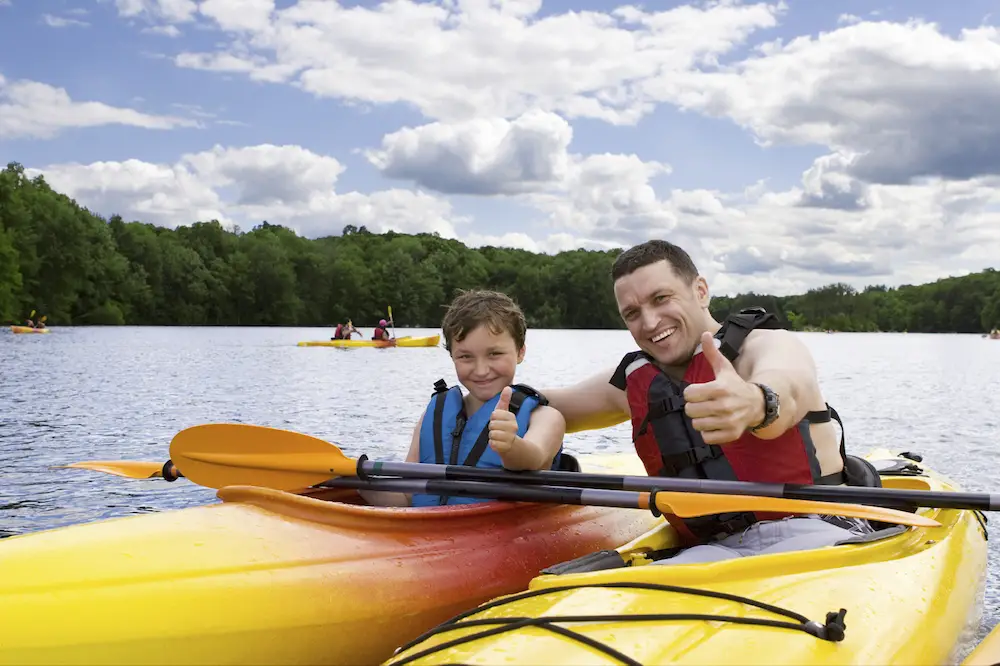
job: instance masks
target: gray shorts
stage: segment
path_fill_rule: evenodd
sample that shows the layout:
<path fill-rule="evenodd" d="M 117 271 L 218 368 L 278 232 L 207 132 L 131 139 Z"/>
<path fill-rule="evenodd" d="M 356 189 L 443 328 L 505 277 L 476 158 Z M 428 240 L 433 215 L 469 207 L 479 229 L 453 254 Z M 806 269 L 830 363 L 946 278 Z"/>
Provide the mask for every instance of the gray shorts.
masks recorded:
<path fill-rule="evenodd" d="M 833 545 L 856 536 L 873 533 L 874 529 L 866 520 L 852 518 L 811 515 L 800 515 L 777 520 L 757 522 L 743 531 L 706 544 L 701 544 L 684 549 L 675 556 L 653 562 L 658 565 L 703 563 L 756 555 L 813 549 Z"/>

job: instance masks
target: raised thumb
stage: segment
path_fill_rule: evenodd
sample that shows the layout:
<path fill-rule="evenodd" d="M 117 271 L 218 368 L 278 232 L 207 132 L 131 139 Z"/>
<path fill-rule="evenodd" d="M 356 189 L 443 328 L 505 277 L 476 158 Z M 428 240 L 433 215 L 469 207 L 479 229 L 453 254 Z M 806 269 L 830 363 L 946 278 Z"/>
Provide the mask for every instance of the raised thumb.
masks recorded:
<path fill-rule="evenodd" d="M 496 406 L 495 411 L 508 411 L 510 402 L 512 397 L 512 388 L 508 386 L 501 391 L 500 398 Z"/>

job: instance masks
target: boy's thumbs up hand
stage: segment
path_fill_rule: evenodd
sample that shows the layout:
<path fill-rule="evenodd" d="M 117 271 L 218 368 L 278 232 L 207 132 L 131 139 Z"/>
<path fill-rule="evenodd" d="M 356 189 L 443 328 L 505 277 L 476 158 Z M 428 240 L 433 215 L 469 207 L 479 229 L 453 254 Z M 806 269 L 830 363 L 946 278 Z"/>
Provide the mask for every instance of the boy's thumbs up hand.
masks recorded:
<path fill-rule="evenodd" d="M 512 387 L 506 386 L 502 391 L 498 402 L 490 418 L 489 431 L 489 446 L 501 456 L 510 451 L 517 436 L 518 427 L 515 415 L 509 411 L 509 406 L 512 395 Z"/>

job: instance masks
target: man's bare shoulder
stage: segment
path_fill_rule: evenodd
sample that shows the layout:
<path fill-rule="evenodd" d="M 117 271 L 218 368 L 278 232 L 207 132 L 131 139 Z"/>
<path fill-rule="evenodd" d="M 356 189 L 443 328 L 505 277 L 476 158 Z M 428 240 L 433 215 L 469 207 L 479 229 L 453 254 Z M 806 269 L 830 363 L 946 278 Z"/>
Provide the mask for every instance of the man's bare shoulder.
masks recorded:
<path fill-rule="evenodd" d="M 758 362 L 765 361 L 770 365 L 776 362 L 782 365 L 790 363 L 797 365 L 806 365 L 811 367 L 815 364 L 811 353 L 799 335 L 793 331 L 782 329 L 755 329 L 748 334 L 742 346 L 736 365 L 738 371 L 745 369 L 749 371 Z"/>

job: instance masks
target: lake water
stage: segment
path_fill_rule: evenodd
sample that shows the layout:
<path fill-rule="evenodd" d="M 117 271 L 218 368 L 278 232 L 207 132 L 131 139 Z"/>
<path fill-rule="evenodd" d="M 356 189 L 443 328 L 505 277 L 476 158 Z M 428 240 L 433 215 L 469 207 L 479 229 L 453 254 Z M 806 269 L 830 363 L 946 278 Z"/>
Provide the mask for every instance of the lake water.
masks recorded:
<path fill-rule="evenodd" d="M 329 339 L 330 328 L 54 328 L 49 335 L 0 334 L 0 535 L 17 534 L 105 518 L 216 502 L 215 491 L 183 481 L 129 480 L 90 471 L 50 468 L 75 461 L 99 459 L 166 460 L 170 439 L 182 428 L 209 422 L 243 422 L 295 430 L 337 442 L 350 457 L 366 453 L 373 459 L 403 459 L 412 430 L 438 378 L 455 381 L 450 359 L 443 349 L 348 349 L 296 347 L 297 340 Z M 1000 491 L 996 471 L 1000 415 L 1000 343 L 972 335 L 802 333 L 815 357 L 826 397 L 846 422 L 849 452 L 859 455 L 879 446 L 920 452 L 930 466 L 957 480 L 969 491 Z M 530 330 L 518 380 L 542 389 L 570 383 L 614 364 L 634 346 L 627 331 Z M 629 429 L 626 425 L 567 436 L 567 449 L 581 453 L 630 450 Z M 1000 621 L 1000 539 L 990 539 L 990 569 L 982 634 Z M 428 329 L 397 329 L 397 336 L 438 333 Z M 1000 520 L 987 514 L 993 532 Z"/>

